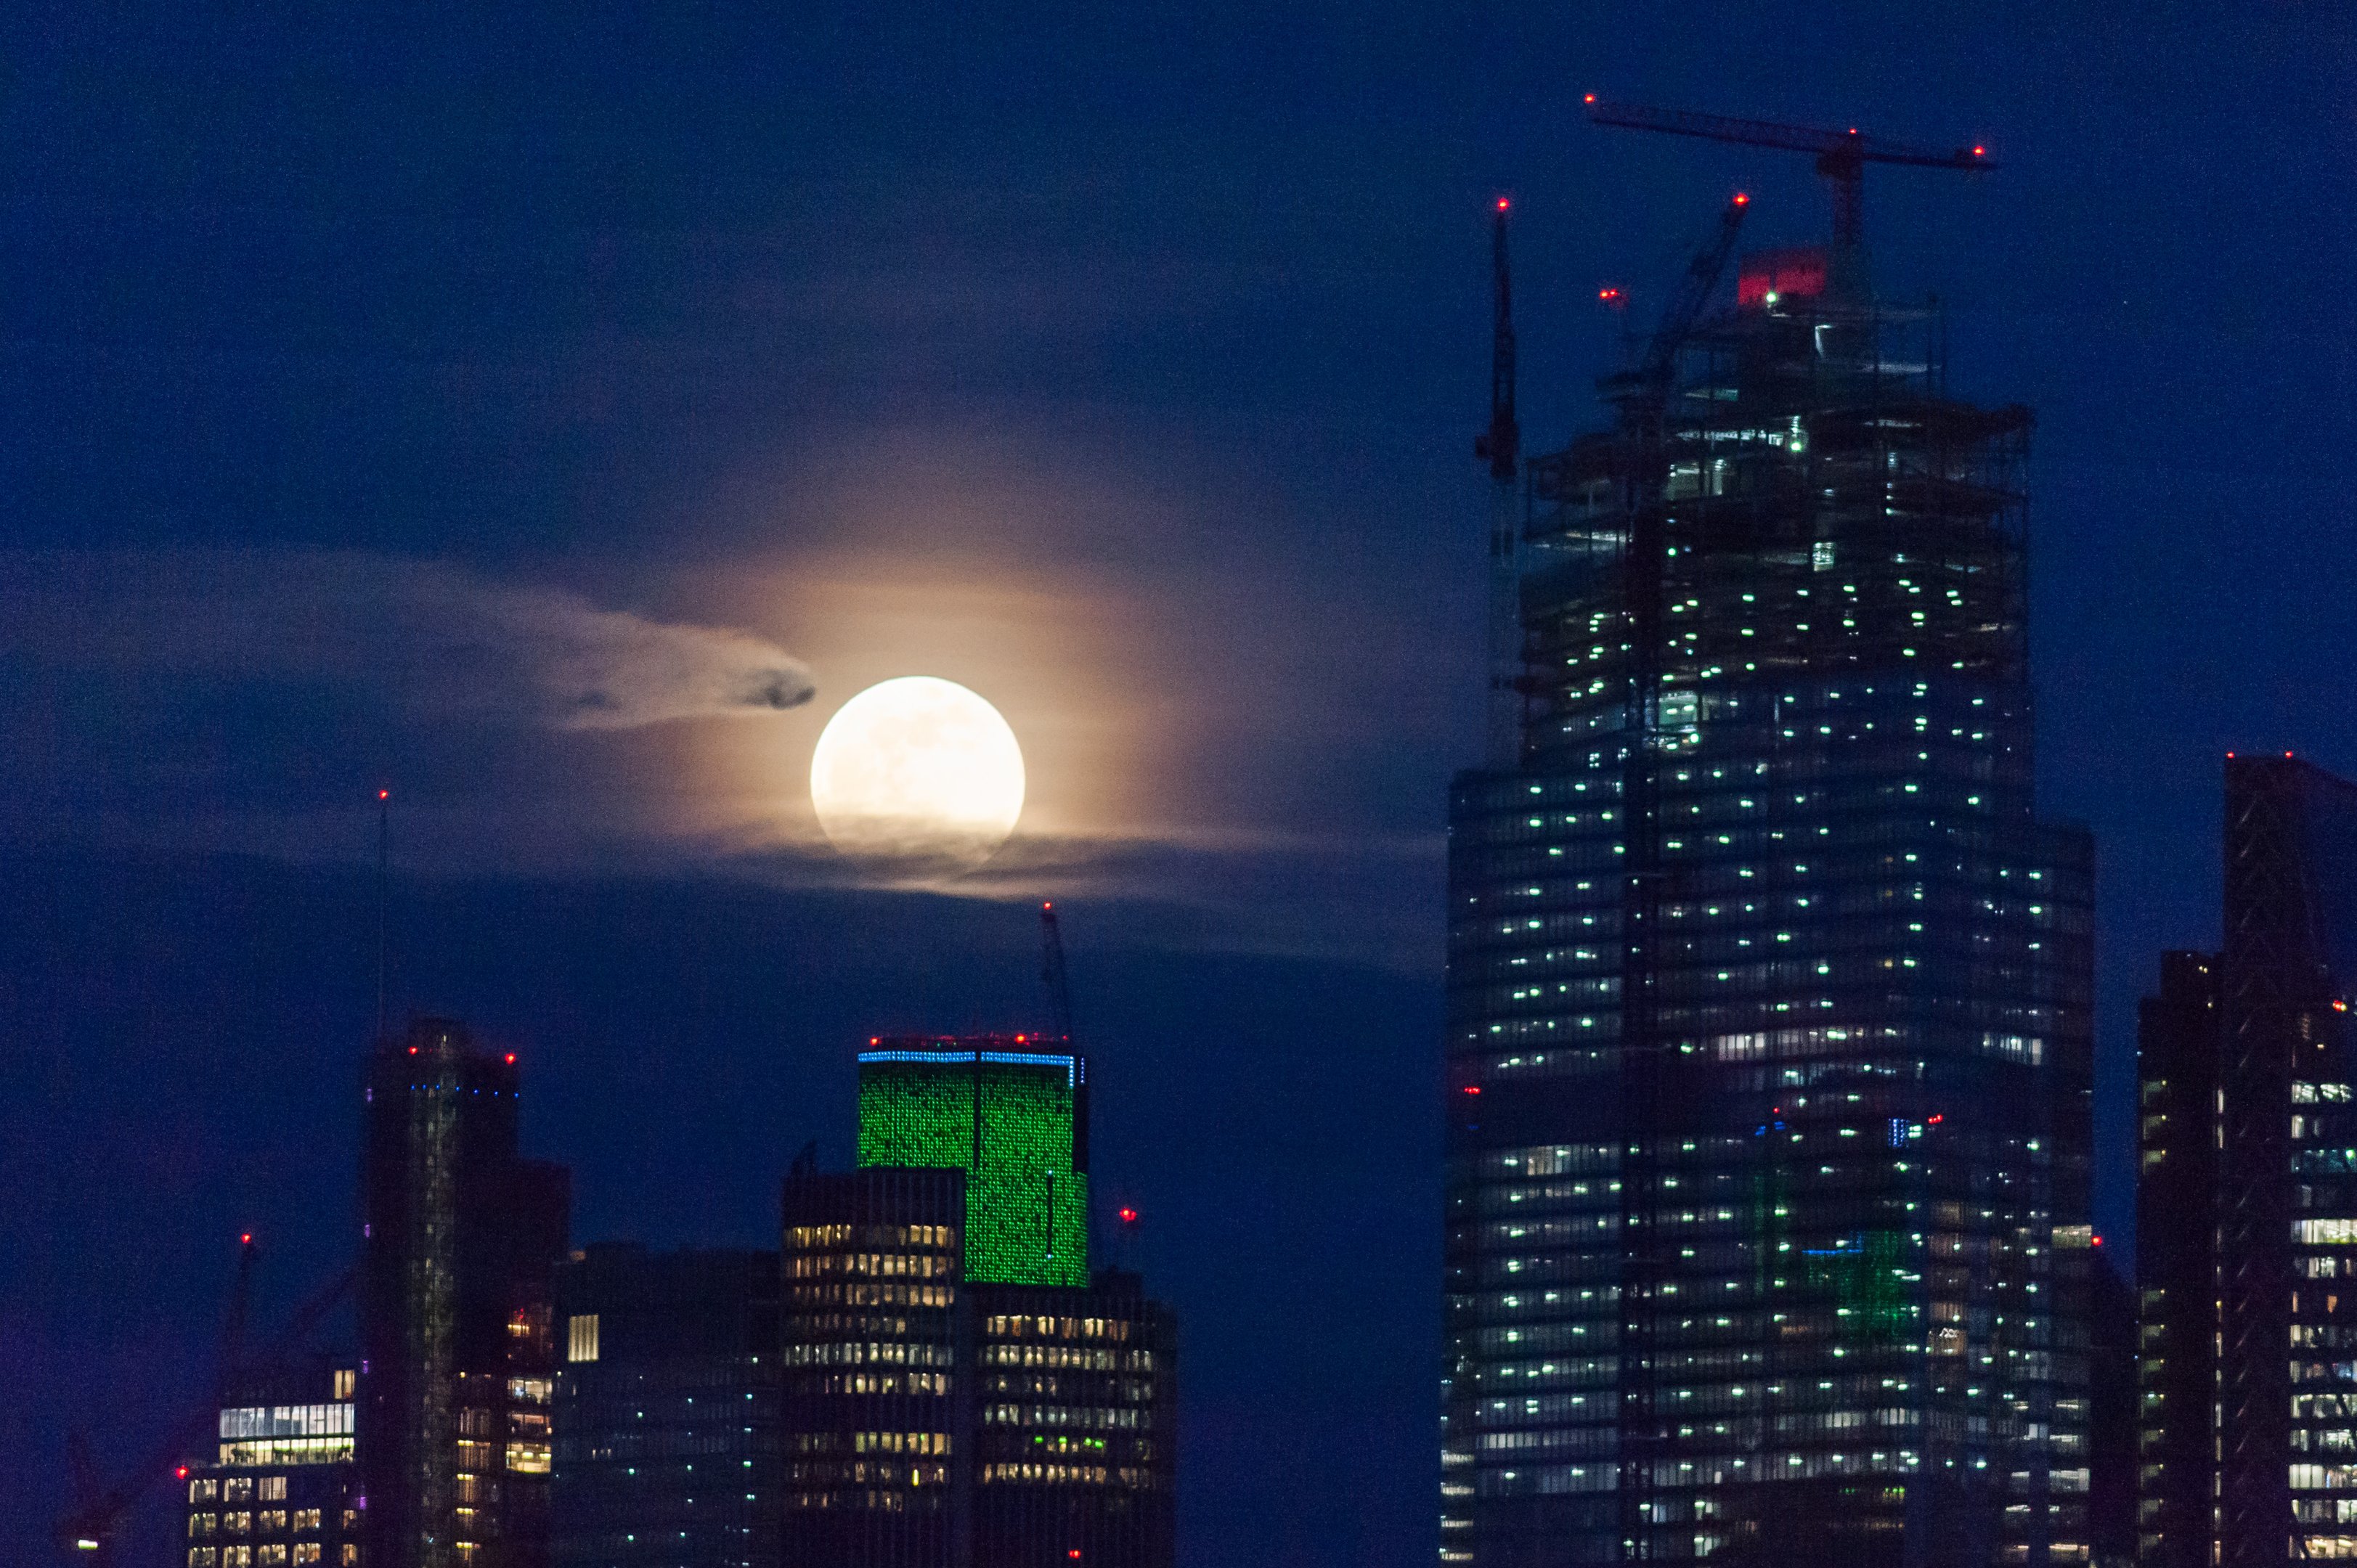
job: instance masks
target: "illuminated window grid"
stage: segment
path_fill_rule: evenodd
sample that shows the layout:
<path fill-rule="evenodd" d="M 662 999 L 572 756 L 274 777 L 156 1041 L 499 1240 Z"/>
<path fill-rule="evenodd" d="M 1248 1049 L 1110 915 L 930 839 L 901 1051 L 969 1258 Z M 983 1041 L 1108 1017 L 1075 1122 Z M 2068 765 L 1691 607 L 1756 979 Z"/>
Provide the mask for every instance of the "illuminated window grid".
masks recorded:
<path fill-rule="evenodd" d="M 1868 464 L 1825 475 L 1824 540 L 1791 558 L 1678 548 L 1671 572 L 1667 670 L 1658 726 L 1664 891 L 1655 993 L 1659 1036 L 1736 1093 L 1786 1103 L 1775 1135 L 1658 1147 L 1665 1258 L 1649 1394 L 1671 1429 L 1649 1490 L 1646 1554 L 1690 1556 L 1721 1549 L 1712 1486 L 1777 1477 L 1861 1484 L 1872 1515 L 1934 1466 L 1990 1466 L 2047 1482 L 2004 1528 L 2015 1541 L 2083 1540 L 2084 1391 L 2050 1372 L 2057 1316 L 2078 1312 L 2080 1257 L 2052 1241 L 2084 1208 L 2083 1153 L 2030 1133 L 1977 1129 L 1966 1150 L 1909 1085 L 1980 1074 L 1976 1060 L 2080 1070 L 2085 1046 L 2056 1004 L 2083 1005 L 2070 967 L 2083 941 L 2084 888 L 2001 824 L 2029 816 L 2018 542 L 1993 530 L 1926 560 L 1883 521 L 1876 444 Z M 1588 1080 L 1609 1097 L 1619 1069 L 1626 632 L 1602 572 L 1584 576 L 1578 487 L 1540 482 L 1530 532 L 1560 597 L 1527 602 L 1535 714 L 1525 736 L 1528 771 L 1465 776 L 1452 811 L 1450 1090 L 1461 1121 L 1510 1106 L 1520 1086 Z M 1487 1208 L 1506 1178 L 1465 1167 L 1449 1179 L 1449 1308 L 1441 1507 L 1444 1561 L 1469 1561 L 1504 1511 L 1481 1500 L 1598 1495 L 1594 1530 L 1621 1536 L 1609 1413 L 1617 1406 L 1609 1355 L 1577 1356 L 1617 1326 L 1566 1311 L 1565 1291 L 1613 1288 L 1618 1239 L 1525 1201 L 1511 1222 Z M 1672 478 L 1683 523 L 1782 461 L 1763 432 L 1711 431 L 1712 453 Z M 1993 1440 L 1941 1452 L 1925 1439 L 1935 1413 L 1944 1427 L 1989 1429 Z M 1975 981 L 1993 955 L 2037 983 L 1997 993 Z M 1986 1020 L 1968 1031 L 1938 1021 L 1967 1007 Z M 1553 1383 L 1501 1392 L 1508 1369 Z"/>
<path fill-rule="evenodd" d="M 1084 1065 L 1072 1055 L 953 1047 L 875 1049 L 860 1055 L 859 1165 L 963 1169 L 968 1174 L 965 1276 L 976 1282 L 1078 1286 L 1088 1282 L 1086 1171 L 1077 1169 L 1079 1103 Z"/>

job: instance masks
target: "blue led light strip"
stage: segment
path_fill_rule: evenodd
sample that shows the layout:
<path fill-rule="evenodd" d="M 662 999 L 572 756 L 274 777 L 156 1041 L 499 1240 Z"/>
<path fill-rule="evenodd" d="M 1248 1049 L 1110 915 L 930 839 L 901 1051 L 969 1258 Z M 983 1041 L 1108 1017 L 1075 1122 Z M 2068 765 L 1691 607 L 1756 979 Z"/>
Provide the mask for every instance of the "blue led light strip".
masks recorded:
<path fill-rule="evenodd" d="M 1074 1086 L 1078 1077 L 1077 1059 L 1074 1056 L 1008 1052 L 881 1050 L 860 1053 L 857 1059 L 860 1064 L 899 1062 L 941 1065 L 980 1063 L 996 1065 L 1060 1067 L 1065 1070 L 1068 1089 Z"/>

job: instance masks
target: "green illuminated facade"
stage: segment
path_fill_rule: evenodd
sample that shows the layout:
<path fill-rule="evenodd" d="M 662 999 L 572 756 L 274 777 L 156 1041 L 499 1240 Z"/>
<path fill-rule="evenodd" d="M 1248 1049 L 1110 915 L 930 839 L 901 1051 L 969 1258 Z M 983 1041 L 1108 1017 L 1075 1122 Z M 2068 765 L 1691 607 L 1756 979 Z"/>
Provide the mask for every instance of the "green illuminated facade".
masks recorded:
<path fill-rule="evenodd" d="M 1086 1062 L 1070 1051 L 1029 1037 L 989 1036 L 882 1038 L 860 1056 L 858 1164 L 863 1167 L 953 1168 L 966 1172 L 966 1279 L 978 1283 L 1080 1287 L 1089 1284 Z"/>

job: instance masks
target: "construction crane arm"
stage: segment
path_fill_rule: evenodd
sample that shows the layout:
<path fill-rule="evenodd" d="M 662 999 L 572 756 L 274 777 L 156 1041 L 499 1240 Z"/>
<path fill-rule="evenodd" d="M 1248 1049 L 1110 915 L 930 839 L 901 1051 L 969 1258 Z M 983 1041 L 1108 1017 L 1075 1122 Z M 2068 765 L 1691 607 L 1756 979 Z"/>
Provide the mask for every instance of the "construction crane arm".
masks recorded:
<path fill-rule="evenodd" d="M 217 1428 L 221 1395 L 217 1389 L 214 1397 L 176 1426 L 144 1463 L 114 1487 L 102 1489 L 85 1444 L 76 1442 L 75 1481 L 80 1497 L 73 1510 L 56 1522 L 55 1534 L 59 1547 L 73 1560 L 100 1564 L 111 1559 L 113 1539 L 125 1517 L 156 1481 L 194 1450 L 210 1451 Z M 265 1345 L 256 1359 L 260 1364 L 272 1363 L 301 1343 L 343 1298 L 358 1278 L 358 1268 L 346 1270 L 296 1309 L 285 1326 Z M 250 1287 L 250 1240 L 242 1251 L 235 1314 L 242 1321 Z"/>
<path fill-rule="evenodd" d="M 1910 145 L 1842 130 L 1801 126 L 1687 111 L 1666 109 L 1607 101 L 1589 93 L 1584 103 L 1591 122 L 1599 124 L 1666 133 L 1740 145 L 1763 146 L 1864 162 L 1940 167 L 1995 168 L 1981 145 L 1943 150 Z"/>
<path fill-rule="evenodd" d="M 1717 286 L 1734 250 L 1749 205 L 1749 196 L 1739 191 L 1729 199 L 1714 239 L 1695 255 L 1678 291 L 1671 302 L 1650 345 L 1641 370 L 1643 385 L 1655 399 L 1664 394 L 1675 366 L 1679 349 L 1689 337 Z"/>

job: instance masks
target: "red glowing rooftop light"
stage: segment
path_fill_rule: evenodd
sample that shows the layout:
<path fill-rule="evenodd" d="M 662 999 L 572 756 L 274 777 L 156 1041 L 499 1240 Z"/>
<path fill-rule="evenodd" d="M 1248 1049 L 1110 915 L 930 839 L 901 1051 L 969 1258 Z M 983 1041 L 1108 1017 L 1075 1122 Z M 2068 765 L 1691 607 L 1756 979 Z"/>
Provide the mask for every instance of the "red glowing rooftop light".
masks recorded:
<path fill-rule="evenodd" d="M 1594 104 L 1597 101 L 1597 95 L 1593 92 L 1584 93 L 1584 104 Z"/>
<path fill-rule="evenodd" d="M 2104 1237 L 2099 1234 L 2091 1236 L 2092 1245 L 2099 1248 L 2104 1245 Z"/>
<path fill-rule="evenodd" d="M 1599 289 L 1598 297 L 1602 301 L 1609 304 L 1618 304 L 1623 297 L 1623 291 L 1616 286 L 1608 286 Z"/>
<path fill-rule="evenodd" d="M 381 801 L 389 799 L 389 789 L 381 789 L 378 793 L 378 797 Z"/>
<path fill-rule="evenodd" d="M 1139 1212 L 1134 1207 L 1124 1207 L 1118 1212 L 1118 1217 L 1124 1224 L 1133 1224 L 1136 1222 L 1139 1217 Z"/>
<path fill-rule="evenodd" d="M 517 1058 L 516 1054 L 512 1052 L 505 1053 L 504 1060 L 507 1065 L 515 1065 Z"/>
<path fill-rule="evenodd" d="M 1510 199 L 1503 197 L 1499 197 L 1496 201 L 1496 209 L 1501 213 L 1510 209 Z"/>
<path fill-rule="evenodd" d="M 252 1245 L 253 1238 L 251 1232 L 243 1232 L 240 1238 L 241 1245 Z"/>
<path fill-rule="evenodd" d="M 1747 206 L 1749 199 L 1748 193 L 1738 191 L 1732 198 L 1733 203 L 1738 206 Z"/>
<path fill-rule="evenodd" d="M 1976 144 L 1971 150 L 1974 156 L 1977 157 L 1986 156 L 1986 147 Z"/>
<path fill-rule="evenodd" d="M 186 1479 L 189 1473 L 189 1467 L 184 1465 L 177 1467 L 176 1473 L 177 1478 Z"/>
<path fill-rule="evenodd" d="M 1468 1085 L 1462 1090 L 1465 1094 L 1477 1096 L 1482 1091 L 1479 1086 Z"/>
<path fill-rule="evenodd" d="M 1943 1114 L 1934 1114 L 1927 1119 L 1927 1124 L 1938 1124 L 1944 1121 Z"/>

